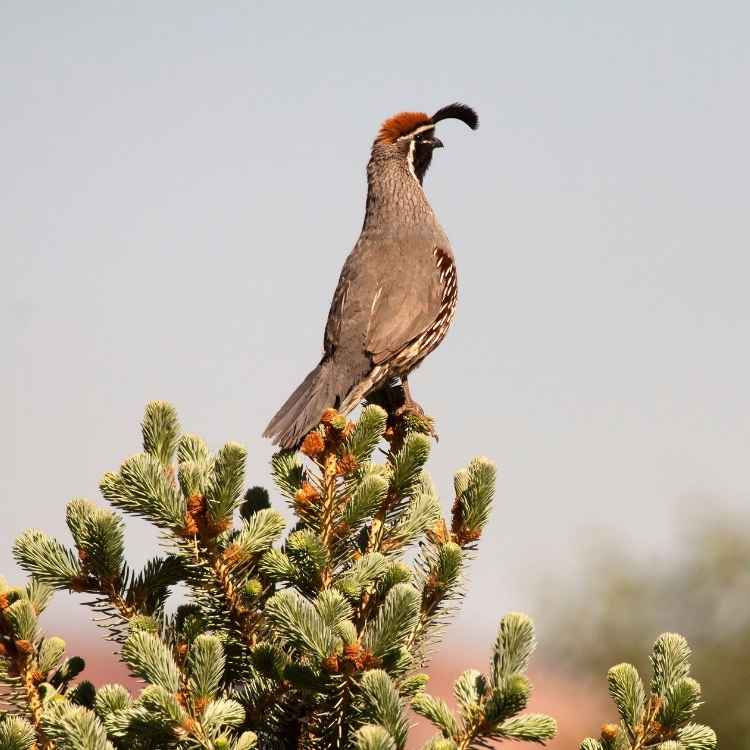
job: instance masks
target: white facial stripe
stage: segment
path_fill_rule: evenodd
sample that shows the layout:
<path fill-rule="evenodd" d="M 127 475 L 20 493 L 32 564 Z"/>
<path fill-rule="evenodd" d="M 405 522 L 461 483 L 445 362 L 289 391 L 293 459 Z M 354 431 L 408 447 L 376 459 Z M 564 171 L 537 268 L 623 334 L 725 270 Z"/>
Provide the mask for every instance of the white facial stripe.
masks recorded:
<path fill-rule="evenodd" d="M 405 135 L 400 137 L 398 140 L 399 141 L 410 139 L 419 134 L 428 130 L 431 130 L 435 128 L 435 124 L 427 124 L 416 129 Z"/>
<path fill-rule="evenodd" d="M 417 182 L 420 183 L 416 175 L 414 167 L 414 155 L 415 151 L 416 141 L 412 140 L 409 145 L 409 151 L 407 157 L 407 162 L 409 171 Z"/>

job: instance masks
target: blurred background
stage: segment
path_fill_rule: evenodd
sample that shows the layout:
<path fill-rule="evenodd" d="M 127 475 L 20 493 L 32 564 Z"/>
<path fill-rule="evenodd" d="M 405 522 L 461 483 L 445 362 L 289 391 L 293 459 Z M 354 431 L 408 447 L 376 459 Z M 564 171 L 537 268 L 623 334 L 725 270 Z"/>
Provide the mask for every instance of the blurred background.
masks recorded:
<path fill-rule="evenodd" d="M 160 397 L 176 404 L 185 429 L 203 434 L 215 448 L 230 438 L 249 446 L 249 483 L 268 485 L 270 445 L 259 437 L 270 416 L 318 359 L 330 296 L 362 222 L 368 149 L 382 119 L 402 109 L 432 110 L 458 99 L 478 109 L 481 126 L 475 134 L 456 121 L 439 125 L 446 149 L 437 154 L 424 187 L 457 252 L 460 306 L 451 334 L 412 379 L 415 396 L 439 422 L 431 470 L 449 508 L 452 473 L 476 454 L 487 454 L 500 465 L 496 510 L 472 571 L 465 604 L 433 662 L 433 691 L 449 696 L 449 681 L 465 668 L 485 666 L 499 616 L 510 610 L 528 611 L 538 626 L 534 708 L 557 715 L 562 731 L 554 747 L 567 747 L 615 716 L 606 699 L 605 669 L 624 659 L 643 665 L 652 642 L 665 629 L 684 633 L 696 650 L 694 674 L 704 685 L 707 704 L 698 717 L 716 727 L 722 748 L 740 747 L 750 728 L 750 699 L 742 683 L 750 670 L 750 398 L 750 237 L 747 182 L 750 171 L 750 6 L 744 2 L 544 2 L 217 3 L 157 2 L 0 3 L 0 347 L 0 572 L 17 580 L 10 544 L 25 527 L 36 526 L 67 540 L 63 505 L 76 494 L 97 499 L 99 477 L 138 449 L 138 424 L 146 401 Z M 67 638 L 70 650 L 87 656 L 94 681 L 122 678 L 123 673 L 74 597 L 57 596 L 46 625 Z M 137 566 L 151 556 L 157 541 L 145 524 L 129 523 L 130 561 Z"/>

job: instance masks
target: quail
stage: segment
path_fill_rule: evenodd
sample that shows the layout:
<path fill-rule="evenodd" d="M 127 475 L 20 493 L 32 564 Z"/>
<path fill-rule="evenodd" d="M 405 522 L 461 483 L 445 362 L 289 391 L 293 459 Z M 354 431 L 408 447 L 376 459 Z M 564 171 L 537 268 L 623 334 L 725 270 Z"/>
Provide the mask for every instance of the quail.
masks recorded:
<path fill-rule="evenodd" d="M 426 198 L 422 184 L 435 149 L 444 145 L 434 134 L 438 121 L 457 118 L 474 130 L 479 126 L 476 112 L 465 104 L 455 103 L 440 109 L 431 117 L 421 112 L 402 112 L 384 121 L 374 141 L 367 169 L 368 188 L 364 222 L 359 239 L 344 264 L 330 308 L 324 336 L 324 353 L 318 365 L 311 371 L 274 416 L 263 434 L 284 449 L 293 449 L 317 425 L 325 408 L 333 407 L 346 415 L 368 394 L 398 378 L 403 388 L 406 408 L 420 409 L 409 392 L 408 375 L 443 339 L 453 319 L 457 298 L 457 275 L 452 247 Z"/>

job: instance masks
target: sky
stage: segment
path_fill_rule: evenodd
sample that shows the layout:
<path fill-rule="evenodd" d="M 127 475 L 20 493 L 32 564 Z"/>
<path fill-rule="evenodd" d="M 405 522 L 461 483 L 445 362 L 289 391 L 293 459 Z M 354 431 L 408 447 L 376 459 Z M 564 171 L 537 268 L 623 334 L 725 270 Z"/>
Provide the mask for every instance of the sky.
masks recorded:
<path fill-rule="evenodd" d="M 490 639 L 502 612 L 525 609 L 545 628 L 536 592 L 597 574 L 579 568 L 582 551 L 606 538 L 657 562 L 676 554 L 676 528 L 692 508 L 741 511 L 750 501 L 750 327 L 748 194 L 750 113 L 750 6 L 743 2 L 546 2 L 208 3 L 178 2 L 0 3 L 0 352 L 0 570 L 11 579 L 21 576 L 9 550 L 14 537 L 32 525 L 67 540 L 63 507 L 74 495 L 99 500 L 98 479 L 139 449 L 139 424 L 146 401 L 165 398 L 177 406 L 185 430 L 202 434 L 215 449 L 232 439 L 248 446 L 248 483 L 269 486 L 270 444 L 259 436 L 271 416 L 320 356 L 325 319 L 341 265 L 356 240 L 362 222 L 369 146 L 382 120 L 401 109 L 433 111 L 457 99 L 475 107 L 481 119 L 477 133 L 458 122 L 441 123 L 437 132 L 444 143 L 425 181 L 425 190 L 454 247 L 459 272 L 459 307 L 452 331 L 410 380 L 415 397 L 437 420 L 440 437 L 428 466 L 449 508 L 452 473 L 480 453 L 499 465 L 496 508 L 472 574 L 458 628 Z M 129 524 L 130 560 L 138 565 L 155 552 L 154 535 L 138 521 Z M 64 599 L 58 611 L 74 623 L 87 618 Z"/>

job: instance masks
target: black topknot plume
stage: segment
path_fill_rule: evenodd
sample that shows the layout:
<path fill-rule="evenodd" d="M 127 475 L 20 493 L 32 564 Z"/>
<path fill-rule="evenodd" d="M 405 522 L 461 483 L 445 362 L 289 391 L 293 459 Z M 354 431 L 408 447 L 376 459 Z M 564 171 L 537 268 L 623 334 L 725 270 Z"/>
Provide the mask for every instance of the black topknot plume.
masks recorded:
<path fill-rule="evenodd" d="M 445 119 L 458 119 L 475 131 L 478 127 L 478 115 L 472 108 L 467 105 L 461 103 L 455 102 L 439 109 L 432 117 L 431 120 L 434 124 Z"/>

